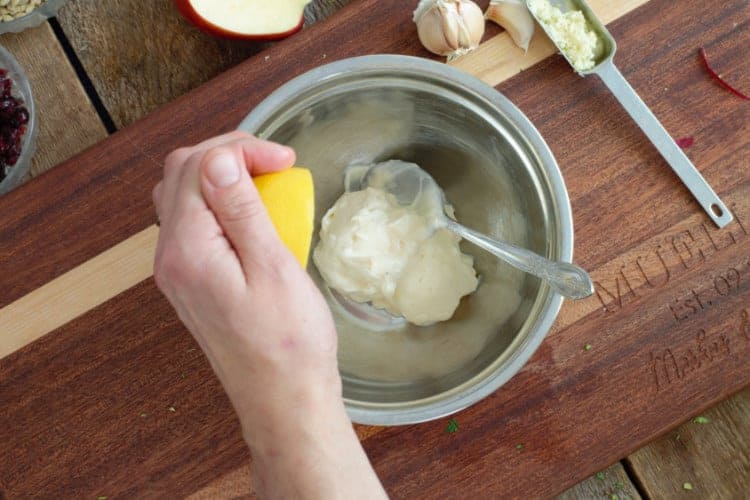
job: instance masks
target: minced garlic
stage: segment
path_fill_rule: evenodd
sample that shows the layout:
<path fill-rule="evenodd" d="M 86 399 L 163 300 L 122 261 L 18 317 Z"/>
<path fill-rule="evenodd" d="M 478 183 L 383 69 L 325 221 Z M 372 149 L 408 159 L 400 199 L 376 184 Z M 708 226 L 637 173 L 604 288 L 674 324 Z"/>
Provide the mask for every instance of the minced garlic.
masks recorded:
<path fill-rule="evenodd" d="M 548 0 L 528 0 L 527 5 L 555 44 L 578 71 L 585 71 L 593 68 L 596 64 L 596 58 L 599 41 L 597 36 L 588 24 L 581 11 L 575 10 L 564 12 L 557 7 L 552 5 Z"/>
<path fill-rule="evenodd" d="M 0 22 L 8 22 L 27 15 L 42 4 L 43 4 L 45 0 L 0 0 Z"/>

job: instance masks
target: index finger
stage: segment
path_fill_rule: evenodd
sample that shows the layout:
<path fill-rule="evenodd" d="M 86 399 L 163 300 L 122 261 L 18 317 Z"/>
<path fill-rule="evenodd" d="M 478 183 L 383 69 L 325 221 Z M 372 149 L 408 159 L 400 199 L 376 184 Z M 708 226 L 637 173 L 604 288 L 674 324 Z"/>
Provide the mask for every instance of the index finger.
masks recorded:
<path fill-rule="evenodd" d="M 279 171 L 292 166 L 296 158 L 293 149 L 280 144 L 258 138 L 244 131 L 238 130 L 211 138 L 195 145 L 177 150 L 172 153 L 170 160 L 184 164 L 188 158 L 198 153 L 205 153 L 210 150 L 218 147 L 225 146 L 232 148 L 236 145 L 241 145 L 245 161 L 251 176 Z"/>
<path fill-rule="evenodd" d="M 241 156 L 250 175 L 255 176 L 278 171 L 286 169 L 294 164 L 296 157 L 293 149 L 279 144 L 257 138 L 243 131 L 236 131 L 211 138 L 195 145 L 178 149 L 169 154 L 165 162 L 165 171 L 162 189 L 160 189 L 160 217 L 163 222 L 171 217 L 178 195 L 177 186 L 187 163 L 190 158 L 201 158 L 209 151 L 218 147 L 227 147 L 241 152 Z"/>

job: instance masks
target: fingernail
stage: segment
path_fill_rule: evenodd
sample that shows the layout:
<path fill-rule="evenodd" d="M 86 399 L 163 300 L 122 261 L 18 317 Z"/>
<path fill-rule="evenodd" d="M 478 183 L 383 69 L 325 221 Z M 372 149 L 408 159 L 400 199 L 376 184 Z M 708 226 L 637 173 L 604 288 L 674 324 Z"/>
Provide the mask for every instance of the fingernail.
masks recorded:
<path fill-rule="evenodd" d="M 274 144 L 275 147 L 273 151 L 273 155 L 276 161 L 281 162 L 288 161 L 293 153 L 293 150 L 289 147 L 277 144 Z"/>
<path fill-rule="evenodd" d="M 215 187 L 224 188 L 231 186 L 239 180 L 240 176 L 240 167 L 234 156 L 228 153 L 221 153 L 212 158 L 206 166 L 206 175 L 208 179 Z"/>

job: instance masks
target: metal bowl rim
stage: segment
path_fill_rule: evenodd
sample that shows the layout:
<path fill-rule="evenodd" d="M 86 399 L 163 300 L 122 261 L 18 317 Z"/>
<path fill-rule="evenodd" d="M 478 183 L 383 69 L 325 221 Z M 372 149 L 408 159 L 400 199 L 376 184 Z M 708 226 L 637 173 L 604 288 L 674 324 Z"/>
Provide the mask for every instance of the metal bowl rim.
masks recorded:
<path fill-rule="evenodd" d="M 571 263 L 573 256 L 573 224 L 571 205 L 562 174 L 551 151 L 539 132 L 525 115 L 508 99 L 493 88 L 472 75 L 447 65 L 418 57 L 398 55 L 369 55 L 339 60 L 310 70 L 292 79 L 270 94 L 243 119 L 237 129 L 256 134 L 274 113 L 303 92 L 334 77 L 359 73 L 392 71 L 396 74 L 427 76 L 442 82 L 449 81 L 493 103 L 521 132 L 539 157 L 542 166 L 548 176 L 553 213 L 550 218 L 557 224 L 559 259 Z M 525 340 L 505 363 L 495 368 L 492 374 L 477 382 L 468 391 L 434 403 L 402 409 L 384 404 L 380 408 L 364 407 L 345 399 L 347 411 L 353 422 L 370 425 L 400 425 L 418 423 L 436 419 L 455 413 L 476 403 L 493 393 L 520 371 L 544 340 L 561 308 L 563 297 L 543 285 L 538 294 L 546 293 L 546 297 L 534 324 L 530 327 Z"/>

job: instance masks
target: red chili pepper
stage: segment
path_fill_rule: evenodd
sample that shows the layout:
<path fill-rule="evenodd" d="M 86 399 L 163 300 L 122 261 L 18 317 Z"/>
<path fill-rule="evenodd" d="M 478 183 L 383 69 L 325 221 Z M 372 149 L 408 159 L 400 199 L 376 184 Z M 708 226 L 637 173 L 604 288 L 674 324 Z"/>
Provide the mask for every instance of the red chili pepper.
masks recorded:
<path fill-rule="evenodd" d="M 720 85 L 740 98 L 746 100 L 750 100 L 750 97 L 743 93 L 738 90 L 725 81 L 711 66 L 709 62 L 704 48 L 700 48 L 700 53 L 705 67 L 707 71 Z"/>
<path fill-rule="evenodd" d="M 694 138 L 691 136 L 687 136 L 689 137 L 684 137 L 676 139 L 675 140 L 676 144 L 682 149 L 686 149 L 690 147 L 694 144 Z"/>

